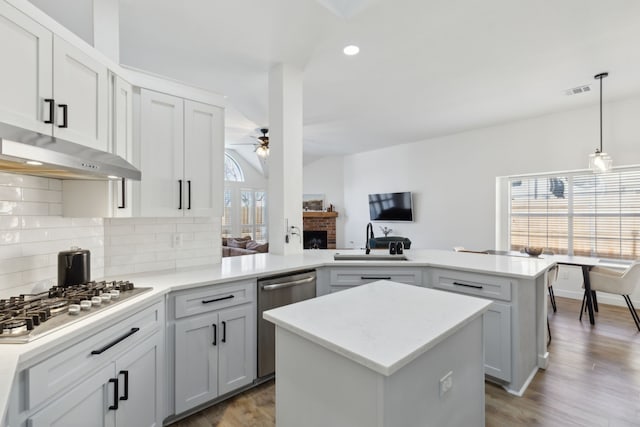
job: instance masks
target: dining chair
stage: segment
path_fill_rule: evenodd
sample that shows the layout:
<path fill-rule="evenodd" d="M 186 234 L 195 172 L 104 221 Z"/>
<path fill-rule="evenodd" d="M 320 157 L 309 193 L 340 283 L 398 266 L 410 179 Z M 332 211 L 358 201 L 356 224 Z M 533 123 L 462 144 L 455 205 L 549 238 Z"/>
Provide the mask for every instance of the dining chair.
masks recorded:
<path fill-rule="evenodd" d="M 547 282 L 548 292 L 550 300 L 554 313 L 557 312 L 557 307 L 555 299 L 555 296 L 553 288 L 553 283 L 557 280 L 559 271 L 559 267 L 557 264 L 547 272 Z M 544 249 L 542 253 L 544 255 L 548 255 L 553 256 L 554 252 L 548 249 Z"/>
<path fill-rule="evenodd" d="M 553 283 L 557 280 L 559 268 L 557 264 L 547 272 L 547 282 L 548 292 L 550 300 L 554 313 L 557 312 L 557 309 L 553 287 Z"/>
<path fill-rule="evenodd" d="M 631 300 L 630 296 L 640 283 L 640 261 L 635 261 L 622 272 L 604 267 L 592 267 L 589 273 L 589 278 L 592 292 L 604 292 L 623 296 L 638 330 L 640 332 L 640 318 Z M 580 320 L 585 307 L 586 297 L 586 291 L 583 297 Z"/>

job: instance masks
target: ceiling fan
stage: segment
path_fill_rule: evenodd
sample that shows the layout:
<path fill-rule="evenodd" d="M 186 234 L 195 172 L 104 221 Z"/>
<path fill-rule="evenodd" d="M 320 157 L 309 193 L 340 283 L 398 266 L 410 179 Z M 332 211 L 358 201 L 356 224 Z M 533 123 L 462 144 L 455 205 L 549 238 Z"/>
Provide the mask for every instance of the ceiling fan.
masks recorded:
<path fill-rule="evenodd" d="M 263 135 L 257 138 L 260 142 L 255 151 L 258 156 L 265 158 L 269 155 L 269 137 L 267 136 L 268 130 L 267 128 L 261 128 L 260 131 Z"/>
<path fill-rule="evenodd" d="M 269 138 L 266 134 L 269 132 L 268 128 L 259 128 L 258 131 L 262 133 L 262 136 L 256 137 L 251 137 L 258 140 L 257 142 L 237 143 L 233 143 L 229 145 L 254 145 L 255 149 L 254 150 L 257 155 L 262 158 L 266 158 L 269 153 Z"/>

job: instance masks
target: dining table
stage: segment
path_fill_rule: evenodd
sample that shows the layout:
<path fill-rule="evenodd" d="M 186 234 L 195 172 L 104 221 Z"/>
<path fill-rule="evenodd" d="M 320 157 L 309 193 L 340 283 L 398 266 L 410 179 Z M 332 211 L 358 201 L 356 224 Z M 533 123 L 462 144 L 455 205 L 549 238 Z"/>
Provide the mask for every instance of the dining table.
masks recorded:
<path fill-rule="evenodd" d="M 566 255 L 546 255 L 542 254 L 540 258 L 551 259 L 561 265 L 565 265 L 581 267 L 585 292 L 587 309 L 591 326 L 595 324 L 594 313 L 594 305 L 597 311 L 597 304 L 594 293 L 591 290 L 589 272 L 591 268 L 599 264 L 600 259 L 593 257 Z"/>
<path fill-rule="evenodd" d="M 587 309 L 591 326 L 595 324 L 594 311 L 594 305 L 597 311 L 597 304 L 594 293 L 591 291 L 589 271 L 600 262 L 599 258 L 584 256 L 580 256 L 556 254 L 543 254 L 536 256 L 540 258 L 553 260 L 556 264 L 580 267 L 582 271 L 586 300 Z M 484 253 L 498 255 L 526 257 L 534 257 L 523 252 L 500 250 L 485 250 L 478 253 Z"/>

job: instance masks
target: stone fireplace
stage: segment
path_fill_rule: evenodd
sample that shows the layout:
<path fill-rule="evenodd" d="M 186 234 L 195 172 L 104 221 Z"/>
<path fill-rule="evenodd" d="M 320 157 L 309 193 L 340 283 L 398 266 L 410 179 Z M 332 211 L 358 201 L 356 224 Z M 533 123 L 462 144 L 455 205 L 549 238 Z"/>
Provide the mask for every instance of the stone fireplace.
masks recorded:
<path fill-rule="evenodd" d="M 311 248 L 315 245 L 318 245 L 320 249 L 324 248 L 329 249 L 336 249 L 336 224 L 337 212 L 303 212 L 303 245 L 305 249 Z M 327 245 L 321 248 L 319 243 L 323 243 Z"/>

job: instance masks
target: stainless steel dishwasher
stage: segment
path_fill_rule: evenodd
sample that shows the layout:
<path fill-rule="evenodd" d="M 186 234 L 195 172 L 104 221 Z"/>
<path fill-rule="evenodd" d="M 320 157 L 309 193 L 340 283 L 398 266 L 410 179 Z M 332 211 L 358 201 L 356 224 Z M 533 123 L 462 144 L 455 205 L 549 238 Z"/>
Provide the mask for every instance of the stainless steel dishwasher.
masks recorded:
<path fill-rule="evenodd" d="M 275 372 L 275 325 L 263 319 L 262 313 L 267 310 L 316 297 L 316 270 L 304 270 L 283 275 L 266 277 L 258 280 L 258 354 L 258 378 L 267 377 Z"/>

